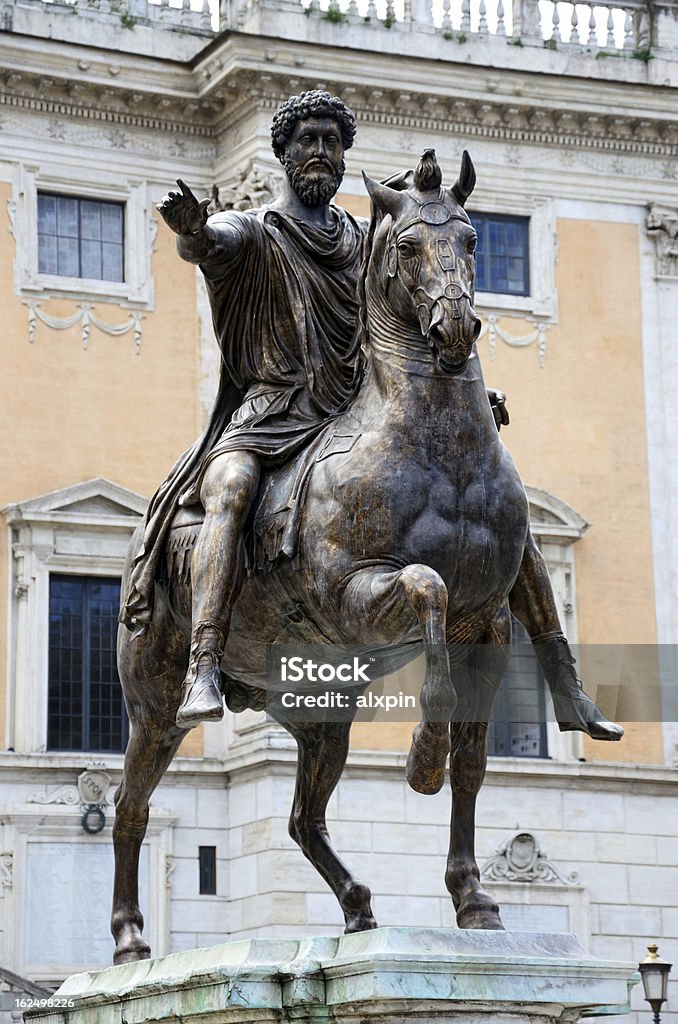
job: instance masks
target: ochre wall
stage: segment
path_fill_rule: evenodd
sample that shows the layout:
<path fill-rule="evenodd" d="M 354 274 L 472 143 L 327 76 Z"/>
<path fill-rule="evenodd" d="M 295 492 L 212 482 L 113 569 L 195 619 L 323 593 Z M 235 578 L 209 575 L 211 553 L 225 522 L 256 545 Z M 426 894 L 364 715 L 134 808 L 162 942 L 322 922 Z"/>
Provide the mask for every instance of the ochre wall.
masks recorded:
<path fill-rule="evenodd" d="M 100 475 L 149 497 L 183 449 L 193 442 L 200 432 L 197 380 L 198 351 L 195 269 L 177 256 L 173 234 L 160 223 L 151 267 L 155 284 L 155 310 L 143 313 L 141 350 L 137 356 L 131 332 L 119 337 L 108 336 L 92 326 L 87 350 L 83 350 L 80 324 L 66 331 L 53 330 L 38 321 L 34 344 L 28 342 L 27 308 L 13 292 L 12 265 L 16 252 L 6 213 L 11 187 L 0 182 L 0 292 L 5 298 L 3 317 L 3 370 L 0 376 L 0 429 L 4 438 L 12 438 L 13 458 L 6 460 L 0 480 L 0 507 Z M 114 303 L 95 302 L 94 314 L 108 323 L 126 322 L 129 313 Z M 42 300 L 41 307 L 51 316 L 66 317 L 77 311 L 76 299 Z M 2 649 L 6 651 L 6 585 L 0 588 L 0 624 Z M 201 752 L 200 729 L 187 739 L 182 752 Z M 2 659 L 0 707 L 5 713 L 6 661 Z M 2 542 L 0 577 L 7 580 L 7 555 Z"/>
<path fill-rule="evenodd" d="M 498 340 L 494 360 L 490 359 L 486 336 L 479 344 L 486 382 L 507 392 L 512 425 L 501 432 L 525 483 L 550 491 L 571 505 L 592 525 L 575 547 L 575 561 L 579 642 L 585 644 L 655 644 L 655 626 L 640 319 L 639 243 L 636 225 L 563 219 L 558 222 L 559 255 L 556 275 L 559 313 L 558 323 L 549 328 L 543 369 L 539 364 L 537 348 L 515 349 Z M 586 759 L 655 762 L 663 761 L 661 729 L 657 724 L 626 723 L 626 735 L 621 744 L 585 742 Z M 352 745 L 363 748 L 406 749 L 412 725 L 355 725 Z M 503 317 L 499 323 L 513 335 L 529 334 L 534 327 L 522 320 Z M 350 203 L 351 212 L 365 213 L 364 205 Z"/>

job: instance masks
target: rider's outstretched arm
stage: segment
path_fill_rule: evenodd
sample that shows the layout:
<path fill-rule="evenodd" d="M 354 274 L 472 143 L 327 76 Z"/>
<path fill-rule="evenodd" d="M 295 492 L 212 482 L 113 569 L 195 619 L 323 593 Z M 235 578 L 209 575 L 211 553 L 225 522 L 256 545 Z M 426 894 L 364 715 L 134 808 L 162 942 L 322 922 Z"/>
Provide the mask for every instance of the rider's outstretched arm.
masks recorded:
<path fill-rule="evenodd" d="M 235 225 L 225 217 L 206 218 L 209 199 L 198 200 L 191 190 L 182 180 L 177 179 L 180 191 L 170 191 L 156 207 L 167 224 L 177 234 L 177 248 L 180 256 L 187 261 L 201 265 L 205 273 L 210 277 L 210 270 L 236 257 L 243 243 L 242 236 Z"/>

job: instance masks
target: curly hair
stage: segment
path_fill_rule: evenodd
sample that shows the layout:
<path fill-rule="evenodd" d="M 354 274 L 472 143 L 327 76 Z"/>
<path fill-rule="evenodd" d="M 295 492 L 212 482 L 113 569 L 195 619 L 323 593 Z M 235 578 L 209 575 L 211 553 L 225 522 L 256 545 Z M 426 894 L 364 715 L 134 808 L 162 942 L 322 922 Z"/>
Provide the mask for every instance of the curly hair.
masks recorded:
<path fill-rule="evenodd" d="M 333 96 L 328 92 L 320 90 L 309 90 L 290 98 L 282 103 L 275 112 L 271 126 L 272 146 L 275 155 L 282 163 L 287 142 L 297 123 L 303 119 L 331 117 L 339 123 L 344 151 L 352 147 L 356 129 L 354 114 L 339 97 Z"/>

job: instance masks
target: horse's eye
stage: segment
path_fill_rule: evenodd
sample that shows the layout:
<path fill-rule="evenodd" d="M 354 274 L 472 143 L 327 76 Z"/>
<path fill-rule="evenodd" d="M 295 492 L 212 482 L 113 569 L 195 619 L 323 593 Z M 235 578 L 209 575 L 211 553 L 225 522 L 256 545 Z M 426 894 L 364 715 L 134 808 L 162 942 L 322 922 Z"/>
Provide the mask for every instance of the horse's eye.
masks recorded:
<path fill-rule="evenodd" d="M 477 237 L 470 237 L 467 243 L 467 249 L 470 254 L 475 254 L 477 246 Z"/>
<path fill-rule="evenodd" d="M 398 252 L 403 258 L 407 260 L 413 258 L 416 254 L 416 250 L 413 244 L 406 242 L 402 242 L 398 244 Z"/>

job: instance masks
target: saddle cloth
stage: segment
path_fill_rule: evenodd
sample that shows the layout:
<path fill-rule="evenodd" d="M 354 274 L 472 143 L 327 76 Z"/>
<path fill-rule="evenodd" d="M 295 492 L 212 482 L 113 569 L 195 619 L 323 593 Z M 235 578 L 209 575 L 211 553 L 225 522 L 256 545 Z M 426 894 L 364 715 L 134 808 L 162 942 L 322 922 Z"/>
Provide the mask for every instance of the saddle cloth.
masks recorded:
<path fill-rule="evenodd" d="M 244 531 L 247 573 L 251 575 L 270 571 L 283 556 L 295 563 L 298 551 L 299 529 L 311 473 L 315 463 L 335 455 L 349 452 L 360 435 L 338 432 L 334 423 L 330 423 L 297 458 L 282 467 L 264 470 L 260 487 Z M 178 508 L 172 520 L 166 544 L 166 570 L 168 578 L 190 579 L 191 554 L 204 519 L 204 510 L 200 502 Z"/>

